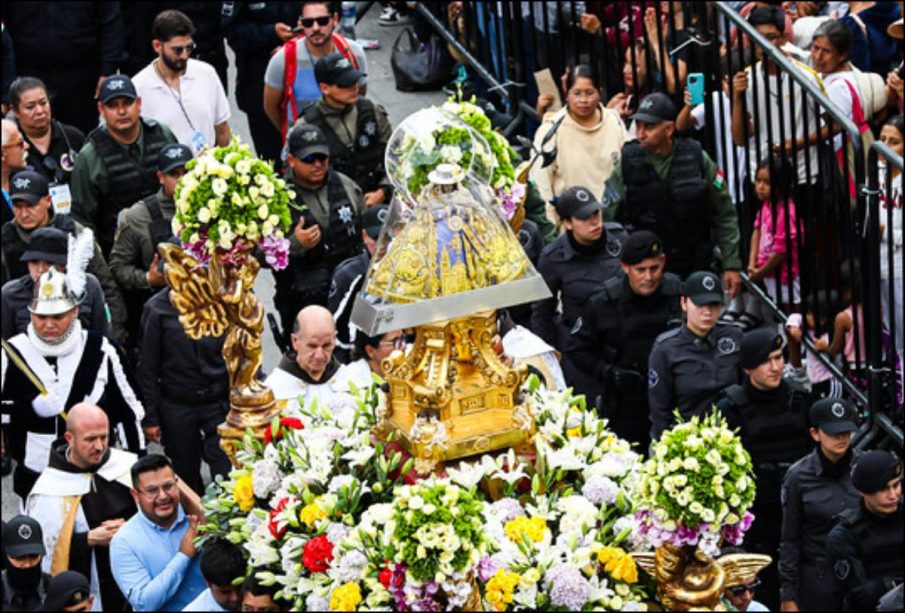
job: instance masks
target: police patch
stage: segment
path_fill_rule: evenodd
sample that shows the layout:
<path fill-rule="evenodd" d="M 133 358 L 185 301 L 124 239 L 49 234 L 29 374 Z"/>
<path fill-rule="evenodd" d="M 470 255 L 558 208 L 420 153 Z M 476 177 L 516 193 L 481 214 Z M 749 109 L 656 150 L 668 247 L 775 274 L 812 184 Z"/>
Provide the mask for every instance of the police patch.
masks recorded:
<path fill-rule="evenodd" d="M 349 224 L 352 220 L 352 215 L 353 217 L 352 211 L 350 207 L 343 205 L 338 211 L 338 215 L 341 220 L 344 224 Z"/>
<path fill-rule="evenodd" d="M 837 402 L 831 406 L 831 411 L 833 415 L 837 418 L 843 418 L 845 411 L 844 406 Z"/>
<path fill-rule="evenodd" d="M 650 368 L 648 375 L 648 385 L 649 389 L 653 389 L 658 384 L 659 380 L 659 375 L 656 370 Z"/>
<path fill-rule="evenodd" d="M 364 126 L 364 131 L 367 135 L 372 136 L 376 135 L 377 129 L 375 121 L 368 121 Z"/>
<path fill-rule="evenodd" d="M 386 223 L 388 216 L 389 209 L 388 208 L 384 208 L 384 209 L 379 210 L 377 214 L 378 220 L 382 223 Z"/>
<path fill-rule="evenodd" d="M 358 142 L 360 147 L 363 148 L 367 148 L 370 144 L 370 140 L 368 136 L 366 135 L 361 135 Z"/>
<path fill-rule="evenodd" d="M 839 559 L 834 564 L 834 574 L 838 580 L 845 580 L 848 576 L 851 570 L 851 565 L 847 559 Z"/>
<path fill-rule="evenodd" d="M 337 290 L 337 286 L 335 281 L 332 281 L 329 289 L 328 296 L 330 297 L 334 296 Z"/>
<path fill-rule="evenodd" d="M 718 341 L 717 346 L 719 352 L 724 355 L 727 355 L 737 351 L 738 347 L 733 338 L 723 338 Z"/>
<path fill-rule="evenodd" d="M 125 81 L 121 79 L 114 80 L 110 80 L 107 84 L 107 88 L 110 90 L 117 91 L 121 89 L 125 86 Z"/>
<path fill-rule="evenodd" d="M 702 281 L 702 285 L 706 290 L 711 291 L 716 287 L 716 282 L 713 276 L 706 276 Z"/>
<path fill-rule="evenodd" d="M 30 526 L 26 524 L 21 524 L 18 529 L 18 536 L 24 540 L 30 539 L 32 535 L 32 530 Z"/>
<path fill-rule="evenodd" d="M 580 331 L 582 324 L 582 317 L 579 317 L 575 322 L 571 330 L 571 334 L 575 334 L 579 331 Z"/>
<path fill-rule="evenodd" d="M 606 250 L 608 254 L 612 257 L 617 257 L 621 254 L 622 245 L 618 241 L 614 240 L 612 241 L 608 241 L 606 245 Z"/>
<path fill-rule="evenodd" d="M 584 190 L 580 189 L 575 192 L 576 199 L 582 202 L 588 202 L 591 196 Z"/>
<path fill-rule="evenodd" d="M 13 185 L 18 189 L 27 189 L 30 185 L 30 179 L 22 177 L 23 178 L 17 178 L 13 181 Z"/>

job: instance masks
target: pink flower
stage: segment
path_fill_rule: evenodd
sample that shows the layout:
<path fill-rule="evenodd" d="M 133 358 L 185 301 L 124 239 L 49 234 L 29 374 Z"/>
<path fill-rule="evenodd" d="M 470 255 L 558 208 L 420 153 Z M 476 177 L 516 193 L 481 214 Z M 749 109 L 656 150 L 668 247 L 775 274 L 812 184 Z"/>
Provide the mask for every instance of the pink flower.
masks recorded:
<path fill-rule="evenodd" d="M 259 245 L 265 255 L 266 262 L 275 270 L 282 270 L 288 265 L 289 247 L 290 241 L 285 238 L 279 238 L 273 235 L 263 236 L 260 241 Z"/>

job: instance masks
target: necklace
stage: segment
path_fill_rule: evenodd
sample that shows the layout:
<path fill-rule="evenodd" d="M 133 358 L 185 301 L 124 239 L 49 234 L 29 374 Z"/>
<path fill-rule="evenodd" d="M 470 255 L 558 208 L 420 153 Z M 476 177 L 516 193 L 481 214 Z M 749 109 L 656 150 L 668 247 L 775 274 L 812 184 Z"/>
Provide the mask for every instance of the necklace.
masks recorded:
<path fill-rule="evenodd" d="M 153 64 L 156 72 L 164 84 L 166 88 L 177 103 L 189 126 L 192 131 L 196 131 L 196 130 L 183 104 L 181 91 L 178 96 L 164 76 L 158 64 L 159 60 L 155 60 Z"/>

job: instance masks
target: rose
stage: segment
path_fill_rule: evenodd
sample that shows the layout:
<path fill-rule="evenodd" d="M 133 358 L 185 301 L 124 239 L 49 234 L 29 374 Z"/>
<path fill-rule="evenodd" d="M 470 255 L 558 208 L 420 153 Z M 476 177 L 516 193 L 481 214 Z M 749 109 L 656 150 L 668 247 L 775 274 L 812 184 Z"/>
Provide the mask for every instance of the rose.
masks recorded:
<path fill-rule="evenodd" d="M 321 535 L 310 540 L 306 543 L 303 549 L 302 562 L 306 569 L 311 573 L 326 572 L 333 558 L 333 546 L 328 539 L 326 535 Z"/>
<path fill-rule="evenodd" d="M 275 440 L 279 440 L 283 438 L 284 429 L 288 429 L 299 430 L 304 429 L 304 425 L 300 418 L 294 417 L 282 417 L 279 421 L 279 426 L 274 438 L 271 425 L 267 426 L 264 431 L 264 436 L 265 444 L 271 444 Z"/>
<path fill-rule="evenodd" d="M 288 497 L 283 497 L 279 502 L 276 508 L 269 511 L 270 521 L 268 526 L 270 531 L 274 538 L 278 540 L 282 538 L 288 528 L 288 524 L 281 527 L 279 527 L 279 523 L 276 519 L 276 516 L 285 509 L 289 501 Z"/>
<path fill-rule="evenodd" d="M 236 503 L 243 512 L 248 512 L 254 507 L 254 490 L 252 477 L 248 475 L 238 478 L 234 486 L 233 493 Z"/>

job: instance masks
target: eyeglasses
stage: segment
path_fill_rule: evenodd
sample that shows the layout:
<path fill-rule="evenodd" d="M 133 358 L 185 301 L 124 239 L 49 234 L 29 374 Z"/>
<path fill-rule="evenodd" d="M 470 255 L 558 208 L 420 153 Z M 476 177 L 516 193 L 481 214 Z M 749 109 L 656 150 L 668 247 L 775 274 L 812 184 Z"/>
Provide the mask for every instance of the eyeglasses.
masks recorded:
<path fill-rule="evenodd" d="M 144 489 L 144 491 L 138 490 L 139 492 L 152 498 L 156 498 L 158 494 L 162 491 L 169 493 L 176 487 L 178 479 L 174 479 L 164 483 L 160 486 L 153 485 Z"/>
<path fill-rule="evenodd" d="M 172 51 L 178 56 L 182 56 L 184 52 L 190 55 L 196 50 L 197 45 L 193 42 L 186 45 L 174 46 L 171 47 Z"/>
<path fill-rule="evenodd" d="M 383 346 L 391 346 L 395 349 L 402 349 L 407 345 L 407 341 L 405 336 L 401 336 L 394 339 L 381 341 L 379 344 Z"/>
<path fill-rule="evenodd" d="M 1 145 L 3 149 L 12 148 L 24 148 L 25 146 L 25 142 L 22 138 L 20 140 L 14 143 L 9 143 L 5 145 Z"/>
<path fill-rule="evenodd" d="M 739 597 L 743 596 L 747 592 L 754 593 L 757 587 L 761 586 L 761 581 L 757 579 L 749 585 L 739 585 L 728 587 L 727 590 L 735 597 Z"/>
<path fill-rule="evenodd" d="M 314 153 L 306 156 L 298 159 L 302 162 L 308 165 L 316 163 L 325 162 L 329 157 L 328 155 L 320 153 Z"/>
<path fill-rule="evenodd" d="M 319 27 L 326 27 L 330 22 L 332 18 L 331 16 L 323 16 L 315 18 L 301 18 L 300 21 L 301 25 L 305 28 L 311 28 L 316 22 Z"/>

